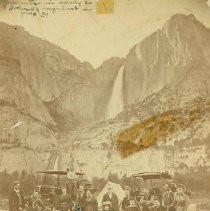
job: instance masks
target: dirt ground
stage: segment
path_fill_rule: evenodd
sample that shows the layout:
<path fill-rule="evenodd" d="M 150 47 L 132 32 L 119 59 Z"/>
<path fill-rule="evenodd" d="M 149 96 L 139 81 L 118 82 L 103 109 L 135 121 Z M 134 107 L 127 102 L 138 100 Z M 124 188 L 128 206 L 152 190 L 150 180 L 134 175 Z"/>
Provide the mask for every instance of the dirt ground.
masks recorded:
<path fill-rule="evenodd" d="M 193 194 L 190 198 L 190 203 L 194 203 L 196 204 L 198 209 L 196 210 L 199 211 L 210 211 L 210 193 L 196 193 L 198 194 Z"/>

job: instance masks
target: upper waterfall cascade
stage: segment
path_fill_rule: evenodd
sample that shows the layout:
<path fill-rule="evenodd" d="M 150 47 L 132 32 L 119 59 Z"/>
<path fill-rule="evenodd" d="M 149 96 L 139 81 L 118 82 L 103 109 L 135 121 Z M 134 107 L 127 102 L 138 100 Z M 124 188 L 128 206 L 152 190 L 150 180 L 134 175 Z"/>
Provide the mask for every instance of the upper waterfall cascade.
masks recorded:
<path fill-rule="evenodd" d="M 123 111 L 124 106 L 123 99 L 123 79 L 124 65 L 122 65 L 119 70 L 116 78 L 114 82 L 114 84 L 111 96 L 109 101 L 108 104 L 106 116 L 107 120 L 108 119 L 115 117 L 116 115 L 122 111 Z"/>

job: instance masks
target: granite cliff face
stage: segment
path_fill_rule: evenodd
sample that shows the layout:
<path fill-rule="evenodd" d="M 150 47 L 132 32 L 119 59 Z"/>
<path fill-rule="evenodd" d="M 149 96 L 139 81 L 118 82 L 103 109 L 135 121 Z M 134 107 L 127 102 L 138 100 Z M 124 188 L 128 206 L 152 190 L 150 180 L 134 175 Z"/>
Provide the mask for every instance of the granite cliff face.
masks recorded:
<path fill-rule="evenodd" d="M 0 44 L 1 54 L 11 57 L 19 61 L 21 65 L 21 72 L 32 88 L 36 94 L 42 101 L 47 102 L 54 100 L 57 97 L 63 92 L 68 89 L 76 83 L 82 78 L 88 76 L 93 69 L 89 63 L 82 63 L 71 55 L 66 51 L 44 40 L 35 37 L 26 32 L 23 28 L 16 26 L 10 26 L 1 22 L 0 27 Z"/>
<path fill-rule="evenodd" d="M 131 172 L 140 170 L 164 170 L 168 168 L 168 157 L 171 149 L 176 149 L 178 158 L 183 160 L 182 156 L 185 156 L 186 163 L 193 166 L 193 155 L 184 155 L 181 151 L 189 146 L 198 155 L 198 166 L 201 159 L 208 163 L 209 145 L 207 144 L 210 136 L 209 129 L 210 75 L 210 30 L 206 28 L 191 15 L 187 16 L 180 14 L 174 16 L 166 22 L 162 29 L 155 32 L 132 48 L 125 59 L 112 58 L 104 62 L 96 71 L 86 62 L 82 63 L 65 51 L 46 41 L 33 37 L 19 27 L 14 27 L 1 23 L 0 28 L 0 108 L 3 114 L 1 123 L 1 147 L 0 164 L 2 169 L 8 166 L 14 171 L 14 168 L 36 170 L 40 164 L 40 168 L 52 168 L 55 161 L 59 156 L 59 168 L 65 168 L 73 157 L 75 162 L 75 166 L 86 171 L 97 168 L 94 174 L 107 175 L 110 170 L 115 171 L 122 175 L 127 171 Z M 120 68 L 123 68 L 123 93 L 122 100 L 125 110 L 113 118 L 108 120 L 106 115 L 115 82 Z M 127 137 L 124 132 L 131 133 L 131 139 L 125 139 L 137 150 L 133 150 L 128 158 L 121 159 L 117 143 L 120 137 Z M 158 144 L 146 150 L 132 154 L 139 150 L 139 146 L 148 139 L 153 144 Z M 137 162 L 136 169 L 129 167 L 129 162 L 140 160 L 145 162 Z M 16 161 L 16 168 L 7 158 L 13 154 Z M 38 165 L 32 165 L 31 155 Z M 87 163 L 85 154 L 90 158 L 91 162 Z"/>
<path fill-rule="evenodd" d="M 10 169 L 10 172 L 14 172 L 17 168 L 19 170 L 27 168 L 30 162 L 32 155 L 28 155 L 28 159 L 25 154 L 29 154 L 35 150 L 42 156 L 44 156 L 44 149 L 52 150 L 57 144 L 57 142 L 53 128 L 55 128 L 55 123 L 48 112 L 47 108 L 43 104 L 39 98 L 31 89 L 28 83 L 24 78 L 21 72 L 20 62 L 12 58 L 0 55 L 0 110 L 1 114 L 0 129 L 1 150 L 0 155 L 0 169 L 2 170 L 5 168 Z M 35 158 L 40 160 L 40 156 Z M 34 165 L 30 165 L 31 168 Z"/>
<path fill-rule="evenodd" d="M 55 153 L 58 149 L 58 145 L 60 133 L 74 129 L 97 121 L 103 119 L 106 111 L 106 107 L 112 90 L 112 85 L 118 70 L 123 63 L 123 59 L 113 58 L 103 63 L 97 70 L 93 70 L 92 66 L 86 62 L 82 63 L 67 52 L 48 42 L 32 36 L 22 28 L 17 26 L 10 26 L 0 22 L 0 107 L 1 113 L 0 134 L 1 144 L 0 167 L 2 169 L 6 168 L 10 171 L 25 169 L 36 169 L 36 167 L 46 168 L 49 164 L 50 161 L 54 160 Z M 37 166 L 32 164 L 32 160 L 38 160 Z M 12 159 L 7 159 L 13 154 Z"/>
<path fill-rule="evenodd" d="M 209 101 L 210 83 L 209 84 L 210 74 L 209 68 L 210 66 L 210 61 L 209 57 L 210 51 L 210 30 L 206 28 L 196 20 L 194 16 L 175 15 L 165 24 L 162 30 L 155 33 L 160 35 L 159 43 L 157 48 L 155 48 L 158 52 L 156 57 L 153 56 L 148 56 L 148 59 L 152 59 L 149 63 L 152 67 L 145 72 L 150 73 L 142 83 L 138 83 L 135 87 L 142 87 L 132 92 L 132 90 L 136 88 L 130 88 L 130 92 L 134 101 L 132 105 L 128 106 L 126 111 L 121 113 L 121 118 L 134 119 L 142 121 L 147 118 L 149 118 L 158 113 L 173 109 L 182 108 L 185 106 L 189 106 L 193 103 L 205 100 L 207 102 Z M 151 44 L 158 37 L 153 35 L 145 40 L 151 39 Z M 142 72 L 143 67 L 139 67 L 138 69 L 132 71 L 132 73 L 136 71 Z M 144 83 L 145 85 L 146 94 L 141 93 Z M 155 58 L 159 66 L 154 66 Z M 129 87 L 127 93 L 128 102 L 129 101 Z M 144 40 L 140 45 L 142 46 L 145 42 Z M 150 55 L 152 49 L 147 53 Z M 147 59 L 142 60 L 143 64 Z M 125 79 L 129 79 L 129 77 L 125 77 Z M 128 87 L 125 82 L 125 87 Z M 151 49 L 151 46 L 147 48 Z M 134 96 L 136 92 L 136 97 Z"/>
<path fill-rule="evenodd" d="M 65 155 L 65 151 L 71 151 L 75 158 L 75 166 L 81 164 L 87 172 L 90 165 L 77 153 L 82 151 L 88 154 L 94 153 L 94 157 L 90 162 L 92 167 L 99 165 L 97 160 L 102 160 L 101 165 L 96 174 L 101 174 L 108 175 L 109 171 L 115 171 L 122 175 L 126 172 L 129 173 L 137 171 L 174 170 L 180 163 L 184 162 L 190 167 L 196 168 L 200 165 L 210 165 L 209 154 L 209 139 L 210 135 L 209 131 L 210 73 L 209 52 L 210 54 L 210 30 L 206 28 L 191 15 L 187 16 L 179 14 L 172 17 L 164 26 L 162 30 L 157 31 L 134 47 L 125 59 L 124 74 L 124 95 L 123 99 L 127 105 L 124 111 L 111 120 L 102 122 L 86 128 L 82 133 L 73 133 L 66 137 L 74 141 L 70 145 L 64 141 L 65 145 L 65 150 L 62 157 L 64 166 L 69 162 Z M 132 162 L 135 163 L 135 167 L 128 164 Z M 123 155 L 124 159 L 119 155 Z"/>
<path fill-rule="evenodd" d="M 46 124 L 50 124 L 54 125 L 55 124 L 52 119 L 44 105 L 43 105 L 41 101 L 30 88 L 28 83 L 24 78 L 22 75 L 20 63 L 12 58 L 1 56 L 0 55 L 1 81 L 1 95 L 0 93 L 1 106 L 8 106 L 13 107 L 20 111 L 21 114 L 28 116 Z"/>
<path fill-rule="evenodd" d="M 54 45 L 48 42 L 32 36 L 26 32 L 21 27 L 11 26 L 1 23 L 0 26 L 0 53 L 6 57 L 10 57 L 16 59 L 20 64 L 20 71 L 23 77 L 34 94 L 39 98 L 43 105 L 45 107 L 60 96 L 64 92 L 68 90 L 84 78 L 88 76 L 93 70 L 92 66 L 88 63 L 82 63 L 71 55 L 65 51 Z M 75 107 L 75 112 L 79 112 L 79 108 Z"/>
<path fill-rule="evenodd" d="M 79 126 L 82 126 L 99 121 L 105 118 L 106 111 L 108 102 L 112 91 L 114 80 L 119 69 L 123 62 L 123 59 L 116 58 L 112 58 L 106 61 L 97 69 L 87 77 L 81 80 L 76 84 L 72 87 L 64 92 L 55 100 L 50 104 L 51 112 L 57 121 L 59 129 L 63 131 Z M 73 121 L 67 121 L 72 120 Z"/>
<path fill-rule="evenodd" d="M 35 37 L 24 31 L 23 28 L 16 26 L 10 26 L 1 22 L 0 27 L 0 53 L 6 57 L 10 57 L 16 59 L 20 64 L 20 72 L 30 88 L 43 104 L 43 106 L 47 108 L 57 124 L 59 129 L 63 130 L 67 129 L 70 130 L 75 127 L 87 124 L 105 117 L 102 110 L 105 110 L 105 104 L 107 103 L 113 81 L 117 71 L 123 60 L 115 57 L 103 63 L 101 67 L 94 71 L 91 65 L 86 62 L 81 62 L 64 50 L 44 40 Z"/>
<path fill-rule="evenodd" d="M 189 67 L 193 69 L 195 64 L 200 65 L 204 64 L 209 65 L 210 43 L 210 30 L 196 20 L 193 15 L 186 16 L 181 14 L 179 14 L 172 17 L 171 19 L 167 21 L 162 30 L 157 31 L 132 48 L 126 59 L 125 66 L 125 88 L 127 105 L 139 99 L 143 99 L 151 94 L 163 89 L 167 85 L 177 80 L 177 77 L 181 77 L 184 79 L 185 75 L 190 73 Z"/>

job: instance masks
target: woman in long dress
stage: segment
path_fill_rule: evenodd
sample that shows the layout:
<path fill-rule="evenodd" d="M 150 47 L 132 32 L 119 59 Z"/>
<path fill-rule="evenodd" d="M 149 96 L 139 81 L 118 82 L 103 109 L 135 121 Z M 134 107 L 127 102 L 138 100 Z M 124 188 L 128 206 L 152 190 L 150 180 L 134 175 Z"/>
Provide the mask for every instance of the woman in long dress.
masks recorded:
<path fill-rule="evenodd" d="M 85 201 L 84 208 L 85 211 L 98 211 L 98 203 L 96 199 L 93 194 L 94 190 L 88 190 L 87 193 L 87 197 Z"/>

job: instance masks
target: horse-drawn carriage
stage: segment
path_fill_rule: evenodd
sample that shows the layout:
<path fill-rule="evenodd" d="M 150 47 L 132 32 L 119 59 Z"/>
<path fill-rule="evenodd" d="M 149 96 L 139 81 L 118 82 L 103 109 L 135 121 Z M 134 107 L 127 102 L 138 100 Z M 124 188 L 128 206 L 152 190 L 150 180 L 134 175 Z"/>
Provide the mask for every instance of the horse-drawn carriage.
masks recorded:
<path fill-rule="evenodd" d="M 144 194 L 145 187 L 149 191 L 149 195 L 153 197 L 157 203 L 161 211 L 163 195 L 166 190 L 166 189 L 170 187 L 171 191 L 175 193 L 177 191 L 177 187 L 181 186 L 183 190 L 186 195 L 190 195 L 190 191 L 182 184 L 178 184 L 174 181 L 172 176 L 167 172 L 145 172 L 141 173 L 133 174 L 130 178 L 131 194 L 136 200 L 139 204 L 142 204 L 140 200 Z"/>
<path fill-rule="evenodd" d="M 38 193 L 40 197 L 36 196 L 32 195 L 35 199 L 31 200 L 36 202 L 39 202 L 38 207 L 42 206 L 42 208 L 46 208 L 43 210 L 50 210 L 54 208 L 58 210 L 62 210 L 61 208 L 66 200 L 68 204 L 69 203 L 73 202 L 73 195 L 67 194 L 66 193 L 66 188 L 69 182 L 67 176 L 68 172 L 66 171 L 45 170 L 47 171 L 38 171 L 37 173 L 36 184 L 36 188 L 34 192 L 35 195 Z M 87 188 L 92 184 L 88 182 L 84 173 L 80 173 L 76 172 L 76 176 L 75 181 L 77 188 L 78 188 L 81 183 Z M 30 197 L 28 201 L 30 205 Z M 33 203 L 31 203 L 32 207 Z"/>
<path fill-rule="evenodd" d="M 164 186 L 167 182 L 167 184 L 172 184 L 174 183 L 171 175 L 166 172 L 145 172 L 141 173 L 133 174 L 130 178 L 131 196 L 134 197 L 138 204 L 141 204 L 141 199 L 144 194 L 145 189 L 147 189 L 149 192 L 150 196 L 153 196 L 157 205 L 157 206 L 161 206 L 162 198 L 163 198 Z"/>
<path fill-rule="evenodd" d="M 37 189 L 43 197 L 48 196 L 50 195 L 53 190 L 57 196 L 58 194 L 58 196 L 62 194 L 62 189 L 64 189 L 66 188 L 67 176 L 68 171 L 59 171 L 51 170 L 47 170 L 45 171 L 37 171 L 37 176 L 36 183 Z M 77 178 L 77 184 L 83 183 L 87 185 L 89 185 L 89 184 L 85 177 L 86 176 L 84 173 L 80 173 L 76 172 Z"/>
<path fill-rule="evenodd" d="M 130 179 L 130 183 L 132 191 L 132 194 L 137 196 L 140 195 L 141 195 L 142 191 L 144 188 L 148 188 L 149 189 L 151 194 L 156 194 L 154 195 L 160 196 L 163 194 L 164 184 L 169 183 L 167 184 L 171 184 L 173 183 L 173 179 L 171 175 L 166 172 L 145 172 L 141 173 L 133 174 Z"/>

